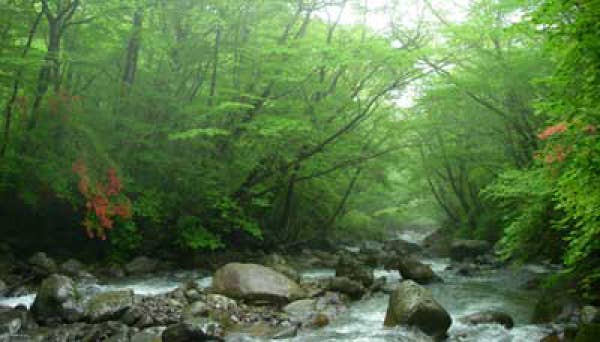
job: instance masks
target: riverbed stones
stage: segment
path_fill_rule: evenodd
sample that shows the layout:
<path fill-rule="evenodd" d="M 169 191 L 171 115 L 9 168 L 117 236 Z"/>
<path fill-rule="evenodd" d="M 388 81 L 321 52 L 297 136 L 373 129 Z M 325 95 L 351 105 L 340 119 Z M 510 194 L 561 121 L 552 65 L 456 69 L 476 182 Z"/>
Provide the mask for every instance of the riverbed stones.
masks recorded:
<path fill-rule="evenodd" d="M 128 309 L 133 306 L 134 300 L 134 294 L 132 290 L 121 290 L 117 291 L 112 291 L 99 293 L 92 297 L 86 305 L 85 316 L 92 322 L 101 322 L 119 318 Z"/>
<path fill-rule="evenodd" d="M 482 240 L 478 240 L 456 239 L 451 243 L 450 250 L 450 257 L 454 260 L 458 261 L 462 261 L 469 258 L 475 258 L 488 252 L 491 250 L 491 246 L 489 242 Z"/>
<path fill-rule="evenodd" d="M 304 296 L 303 292 L 297 283 L 284 275 L 276 271 L 271 268 L 256 264 L 229 263 L 216 271 L 213 277 L 213 292 L 230 297 L 252 301 L 264 301 L 274 303 L 289 302 Z"/>
<path fill-rule="evenodd" d="M 430 266 L 410 257 L 399 260 L 398 265 L 398 270 L 401 275 L 403 279 L 413 280 L 420 284 L 428 284 L 442 281 L 442 279 L 434 273 Z"/>
<path fill-rule="evenodd" d="M 384 323 L 384 326 L 389 327 L 400 325 L 404 325 L 416 327 L 428 335 L 438 340 L 442 339 L 447 335 L 447 331 L 453 321 L 448 313 L 433 297 L 430 291 L 411 280 L 407 280 L 402 282 L 392 293 L 390 297 Z"/>
<path fill-rule="evenodd" d="M 80 320 L 83 316 L 84 310 L 73 282 L 70 278 L 60 275 L 54 274 L 43 280 L 31 310 L 36 320 L 42 323 L 55 323 L 63 321 L 70 322 L 74 322 Z"/>
<path fill-rule="evenodd" d="M 473 325 L 484 324 L 496 324 L 503 325 L 505 328 L 510 329 L 514 326 L 514 322 L 512 317 L 508 314 L 500 311 L 484 311 L 471 314 L 464 317 L 460 318 L 460 321 L 469 324 Z"/>

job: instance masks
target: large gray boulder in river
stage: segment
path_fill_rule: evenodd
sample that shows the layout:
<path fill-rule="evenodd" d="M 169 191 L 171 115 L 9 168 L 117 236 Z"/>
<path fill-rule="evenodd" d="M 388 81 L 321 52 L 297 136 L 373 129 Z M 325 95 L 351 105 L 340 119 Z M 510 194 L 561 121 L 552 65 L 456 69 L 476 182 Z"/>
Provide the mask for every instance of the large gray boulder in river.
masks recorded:
<path fill-rule="evenodd" d="M 475 240 L 457 239 L 452 242 L 450 249 L 450 257 L 454 260 L 461 261 L 468 258 L 474 258 L 481 255 L 485 254 L 491 250 L 491 245 L 487 241 L 481 240 Z"/>
<path fill-rule="evenodd" d="M 429 290 L 419 285 L 413 281 L 408 280 L 402 282 L 392 293 L 390 297 L 384 323 L 385 327 L 393 327 L 399 325 L 413 326 L 419 329 L 428 335 L 440 340 L 446 337 L 448 329 L 453 321 L 448 313 L 433 297 Z"/>
<path fill-rule="evenodd" d="M 254 301 L 265 301 L 278 303 L 283 302 L 288 302 L 303 297 L 303 292 L 297 283 L 280 273 L 268 267 L 256 264 L 229 263 L 217 270 L 213 277 L 213 292 L 234 298 L 244 299 Z"/>
<path fill-rule="evenodd" d="M 83 307 L 80 301 L 74 284 L 72 280 L 65 276 L 54 274 L 43 280 L 31 310 L 36 320 L 43 323 L 74 322 L 80 320 L 83 316 Z"/>

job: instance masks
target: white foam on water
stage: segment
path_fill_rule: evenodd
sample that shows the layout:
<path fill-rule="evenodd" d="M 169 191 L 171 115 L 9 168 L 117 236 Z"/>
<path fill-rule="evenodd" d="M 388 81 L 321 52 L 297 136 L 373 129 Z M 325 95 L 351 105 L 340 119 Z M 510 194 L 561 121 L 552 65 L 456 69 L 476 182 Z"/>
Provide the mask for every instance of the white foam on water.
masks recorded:
<path fill-rule="evenodd" d="M 20 305 L 26 306 L 29 309 L 32 305 L 36 297 L 36 294 L 30 294 L 28 295 L 21 296 L 15 297 L 0 297 L 0 307 L 2 306 L 14 308 Z"/>

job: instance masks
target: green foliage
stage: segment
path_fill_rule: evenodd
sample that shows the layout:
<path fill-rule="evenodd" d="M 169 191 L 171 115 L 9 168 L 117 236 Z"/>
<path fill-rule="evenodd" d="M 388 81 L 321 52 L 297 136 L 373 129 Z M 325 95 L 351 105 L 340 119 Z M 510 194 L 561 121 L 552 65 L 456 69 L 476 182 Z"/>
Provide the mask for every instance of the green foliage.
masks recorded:
<path fill-rule="evenodd" d="M 192 216 L 182 216 L 177 220 L 176 228 L 178 231 L 178 239 L 177 243 L 182 247 L 194 250 L 205 249 L 214 250 L 224 246 L 221 240 L 202 226 L 202 221 L 200 218 Z"/>

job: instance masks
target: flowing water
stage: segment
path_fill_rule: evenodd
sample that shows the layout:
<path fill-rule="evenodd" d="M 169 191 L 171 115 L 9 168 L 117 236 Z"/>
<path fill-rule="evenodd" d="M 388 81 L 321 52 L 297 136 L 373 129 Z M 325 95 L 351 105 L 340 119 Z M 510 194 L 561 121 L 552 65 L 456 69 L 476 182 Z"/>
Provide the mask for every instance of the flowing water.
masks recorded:
<path fill-rule="evenodd" d="M 540 267 L 527 266 L 516 269 L 504 269 L 485 272 L 475 277 L 459 276 L 445 269 L 450 261 L 443 259 L 424 260 L 431 265 L 435 272 L 443 278 L 445 282 L 428 286 L 436 299 L 452 315 L 453 323 L 449 332 L 450 337 L 447 341 L 518 342 L 538 341 L 551 332 L 553 328 L 549 326 L 528 324 L 537 297 L 535 292 L 521 289 L 522 285 L 535 274 L 546 270 Z M 303 333 L 293 340 L 303 341 L 431 341 L 428 337 L 412 329 L 401 328 L 387 329 L 382 327 L 388 302 L 388 295 L 380 294 L 351 305 L 348 311 L 341 314 L 328 326 L 322 329 Z M 460 323 L 457 318 L 479 311 L 492 309 L 509 313 L 515 319 L 515 327 L 510 330 L 496 324 L 472 326 Z M 397 272 L 388 272 L 379 270 L 374 273 L 376 277 L 385 276 L 388 282 L 398 282 L 400 278 Z M 316 270 L 304 274 L 310 278 L 328 277 L 334 275 L 332 270 Z"/>
<path fill-rule="evenodd" d="M 446 269 L 449 263 L 447 259 L 432 259 L 424 261 L 430 264 L 435 272 L 443 278 L 444 282 L 428 286 L 436 299 L 451 315 L 453 319 L 448 341 L 517 342 L 538 341 L 552 331 L 553 327 L 546 325 L 533 325 L 528 323 L 537 297 L 535 292 L 524 290 L 522 285 L 535 274 L 549 271 L 543 267 L 533 265 L 496 270 L 485 271 L 473 277 L 460 276 Z M 416 330 L 400 327 L 391 329 L 383 328 L 383 323 L 388 302 L 388 295 L 379 294 L 354 303 L 328 326 L 322 329 L 302 332 L 291 340 L 300 342 L 311 341 L 430 341 L 428 337 Z M 118 289 L 131 289 L 138 295 L 154 295 L 171 291 L 187 281 L 193 280 L 203 287 L 209 287 L 213 279 L 204 273 L 188 271 L 182 271 L 137 278 L 129 278 L 112 282 L 106 285 L 95 285 L 83 288 L 88 291 L 102 291 Z M 499 310 L 510 314 L 515 319 L 515 327 L 509 330 L 499 325 L 489 324 L 474 326 L 462 324 L 457 318 L 482 310 Z M 30 307 L 36 295 L 12 298 L 0 298 L 0 305 L 13 306 L 21 304 Z M 333 277 L 335 272 L 331 269 L 315 269 L 303 272 L 303 279 L 311 279 Z M 388 282 L 399 282 L 400 278 L 397 272 L 375 270 L 375 277 L 385 277 Z M 422 238 L 422 234 L 404 233 L 401 237 L 418 243 Z"/>

